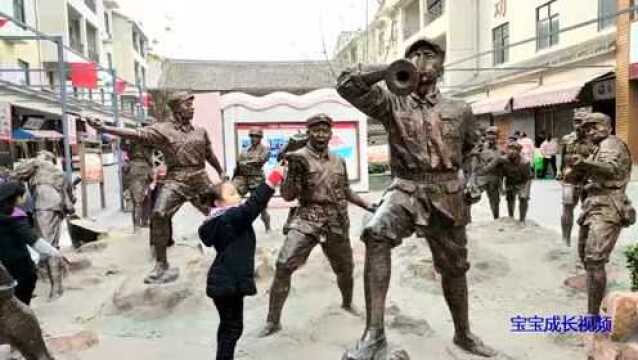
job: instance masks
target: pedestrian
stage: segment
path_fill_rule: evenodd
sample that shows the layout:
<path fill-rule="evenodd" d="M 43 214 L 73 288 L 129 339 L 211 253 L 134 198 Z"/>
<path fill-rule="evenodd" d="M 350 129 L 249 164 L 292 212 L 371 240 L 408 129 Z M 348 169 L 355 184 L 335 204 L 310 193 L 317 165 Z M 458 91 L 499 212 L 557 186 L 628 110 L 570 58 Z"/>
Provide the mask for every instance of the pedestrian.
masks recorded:
<path fill-rule="evenodd" d="M 43 258 L 50 257 L 62 260 L 61 254 L 47 242 L 39 237 L 29 223 L 26 214 L 17 206 L 26 193 L 23 184 L 11 181 L 0 184 L 0 259 L 11 275 L 18 283 L 15 289 L 15 296 L 26 305 L 29 305 L 34 291 L 37 279 L 37 271 L 27 246 L 28 245 L 35 249 Z"/>
<path fill-rule="evenodd" d="M 534 147 L 534 143 L 528 136 L 526 132 L 522 132 L 520 137 L 517 142 L 520 144 L 522 148 L 521 153 L 525 161 L 531 163 L 533 159 Z"/>
<path fill-rule="evenodd" d="M 219 314 L 220 322 L 217 335 L 217 360 L 234 360 L 235 346 L 243 331 L 243 309 L 244 297 L 255 295 L 257 291 L 254 278 L 254 263 L 256 239 L 252 223 L 266 207 L 276 188 L 284 180 L 282 170 L 276 169 L 271 172 L 266 181 L 257 186 L 245 202 L 241 203 L 241 197 L 232 182 L 226 181 L 213 187 L 212 194 L 214 206 L 209 216 L 199 229 L 199 237 L 206 246 L 215 248 L 217 255 L 208 273 L 206 292 L 213 300 Z"/>
<path fill-rule="evenodd" d="M 541 179 L 545 179 L 547 174 L 548 167 L 551 166 L 553 172 L 551 176 L 556 177 L 557 173 L 557 168 L 556 157 L 558 150 L 558 144 L 556 140 L 549 134 L 546 138 L 544 142 L 542 143 L 540 148 L 543 156 L 544 167 L 541 175 Z"/>

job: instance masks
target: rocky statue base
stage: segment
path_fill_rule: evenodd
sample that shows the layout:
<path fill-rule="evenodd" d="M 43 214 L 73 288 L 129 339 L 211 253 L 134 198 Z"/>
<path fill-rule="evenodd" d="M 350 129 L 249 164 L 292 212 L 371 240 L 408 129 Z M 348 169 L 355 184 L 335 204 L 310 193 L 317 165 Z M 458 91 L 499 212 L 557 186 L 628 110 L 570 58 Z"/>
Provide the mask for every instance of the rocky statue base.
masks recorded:
<path fill-rule="evenodd" d="M 406 351 L 400 348 L 390 345 L 383 345 L 374 352 L 374 354 L 364 354 L 357 350 L 357 348 L 349 350 L 343 355 L 342 360 L 410 360 L 410 357 Z"/>
<path fill-rule="evenodd" d="M 159 285 L 174 282 L 179 278 L 179 268 L 175 267 L 172 267 L 154 276 L 155 274 L 150 275 L 144 279 L 144 283 L 150 285 Z"/>

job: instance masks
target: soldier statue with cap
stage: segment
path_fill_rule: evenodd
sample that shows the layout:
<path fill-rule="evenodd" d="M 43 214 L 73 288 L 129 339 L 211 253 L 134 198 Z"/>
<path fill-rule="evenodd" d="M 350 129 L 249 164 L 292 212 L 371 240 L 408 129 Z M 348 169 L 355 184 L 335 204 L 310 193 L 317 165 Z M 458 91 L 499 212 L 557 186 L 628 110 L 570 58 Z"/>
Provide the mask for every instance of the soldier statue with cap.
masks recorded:
<path fill-rule="evenodd" d="M 564 174 L 571 172 L 574 161 L 578 158 L 587 158 L 591 153 L 593 146 L 591 140 L 586 137 L 582 126 L 583 120 L 588 116 L 587 112 L 578 111 L 574 114 L 573 123 L 574 131 L 561 139 L 560 147 L 561 161 L 558 177 L 561 181 L 562 189 L 562 202 L 563 206 L 561 220 L 563 240 L 567 246 L 571 246 L 571 237 L 574 218 L 574 210 L 579 202 L 584 200 L 584 178 L 572 177 L 565 179 Z"/>
<path fill-rule="evenodd" d="M 34 202 L 34 225 L 40 236 L 55 248 L 59 248 L 59 242 L 61 234 L 61 225 L 66 216 L 71 216 L 75 214 L 74 204 L 76 199 L 73 193 L 72 186 L 65 178 L 64 173 L 57 165 L 57 157 L 49 151 L 40 151 L 36 158 L 24 161 L 17 165 L 12 174 L 13 178 L 27 183 Z M 52 300 L 62 296 L 64 291 L 63 282 L 64 266 L 58 258 L 48 258 L 44 264 L 50 285 L 49 299 Z"/>
<path fill-rule="evenodd" d="M 149 187 L 153 178 L 153 148 L 138 142 L 128 142 L 127 147 L 128 162 L 124 172 L 124 178 L 125 188 L 129 191 L 132 204 L 132 219 L 134 231 L 139 228 L 148 226 L 149 221 L 148 216 L 144 210 L 145 199 L 149 194 Z"/>
<path fill-rule="evenodd" d="M 611 134 L 611 118 L 603 113 L 592 113 L 584 116 L 582 127 L 583 134 L 593 143 L 592 153 L 587 157 L 574 154 L 570 170 L 562 174 L 565 181 L 584 180 L 585 199 L 582 204 L 582 212 L 578 220 L 580 227 L 578 249 L 579 255 L 587 274 L 588 312 L 593 315 L 599 315 L 601 303 L 605 295 L 607 279 L 605 266 L 623 227 L 627 227 L 635 223 L 636 217 L 635 210 L 626 194 L 626 188 L 631 176 L 632 158 L 627 145 L 619 138 Z"/>
<path fill-rule="evenodd" d="M 455 328 L 454 343 L 469 352 L 487 357 L 497 354 L 470 331 L 468 304 L 468 288 L 466 274 L 468 270 L 466 226 L 469 220 L 470 203 L 464 194 L 464 178 L 459 171 L 480 141 L 471 110 L 467 103 L 442 96 L 437 84 L 443 72 L 445 53 L 441 47 L 426 39 L 420 39 L 407 48 L 404 58 L 389 66 L 345 71 L 339 78 L 337 89 L 340 95 L 364 113 L 382 123 L 388 132 L 391 159 L 390 163 L 394 179 L 386 191 L 378 209 L 365 227 L 361 236 L 366 245 L 366 256 L 364 274 L 367 319 L 364 333 L 356 347 L 345 354 L 343 359 L 362 360 L 380 359 L 389 352 L 385 334 L 384 316 L 391 271 L 391 250 L 416 231 L 417 236 L 426 238 L 431 250 L 435 266 L 441 275 L 443 293 L 451 313 Z M 387 90 L 378 83 L 385 79 L 389 86 L 388 76 L 395 72 L 395 63 L 399 69 L 411 68 L 413 74 L 407 91 Z"/>
<path fill-rule="evenodd" d="M 533 175 L 529 162 L 522 156 L 522 146 L 516 140 L 507 142 L 505 156 L 497 156 L 486 166 L 476 172 L 481 176 L 484 174 L 496 174 L 505 178 L 505 190 L 509 217 L 513 218 L 517 199 L 519 203 L 519 219 L 521 223 L 525 223 L 527 213 L 529 205 L 531 182 Z"/>
<path fill-rule="evenodd" d="M 500 214 L 500 192 L 502 177 L 498 172 L 489 172 L 476 175 L 475 183 L 478 187 L 487 194 L 490 206 L 494 219 L 498 219 Z M 472 173 L 477 173 L 489 164 L 495 159 L 502 156 L 502 154 L 498 147 L 497 141 L 498 137 L 498 127 L 491 126 L 486 129 L 485 140 L 480 148 L 480 151 L 476 154 L 474 166 Z"/>
<path fill-rule="evenodd" d="M 204 214 L 208 214 L 209 205 L 198 196 L 201 189 L 209 188 L 211 184 L 204 164 L 209 163 L 223 179 L 228 179 L 212 149 L 210 140 L 205 129 L 193 126 L 191 122 L 194 114 L 194 96 L 186 92 L 179 92 L 172 95 L 168 103 L 173 115 L 171 121 L 157 123 L 137 130 L 106 126 L 98 119 L 88 119 L 87 122 L 98 130 L 159 149 L 163 154 L 167 169 L 166 176 L 161 180 L 159 192 L 154 203 L 150 223 L 150 239 L 155 253 L 156 263 L 154 268 L 144 281 L 148 284 L 166 283 L 177 279 L 178 273 L 177 268 L 170 268 L 167 256 L 167 247 L 172 246 L 172 217 L 185 202 L 190 202 Z"/>
<path fill-rule="evenodd" d="M 250 145 L 240 153 L 233 176 L 232 180 L 239 194 L 243 196 L 257 188 L 265 179 L 263 167 L 270 157 L 270 152 L 269 148 L 262 144 L 263 134 L 263 130 L 259 128 L 251 128 L 249 131 Z M 266 231 L 270 231 L 270 216 L 265 208 L 261 214 L 261 218 L 264 223 Z"/>
<path fill-rule="evenodd" d="M 332 135 L 333 120 L 324 113 L 310 117 L 306 122 L 308 140 L 303 148 L 285 154 L 284 158 L 288 167 L 286 179 L 281 186 L 281 196 L 287 201 L 298 200 L 299 206 L 292 215 L 284 243 L 280 250 L 277 261 L 276 270 L 270 293 L 269 308 L 266 327 L 260 332 L 263 337 L 281 330 L 280 320 L 282 310 L 290 290 L 292 274 L 305 263 L 313 248 L 320 244 L 337 278 L 337 283 L 342 295 L 342 308 L 351 311 L 353 287 L 353 256 L 349 236 L 349 218 L 347 209 L 348 201 L 373 213 L 375 207 L 360 197 L 350 188 L 345 160 L 329 153 L 328 145 Z"/>

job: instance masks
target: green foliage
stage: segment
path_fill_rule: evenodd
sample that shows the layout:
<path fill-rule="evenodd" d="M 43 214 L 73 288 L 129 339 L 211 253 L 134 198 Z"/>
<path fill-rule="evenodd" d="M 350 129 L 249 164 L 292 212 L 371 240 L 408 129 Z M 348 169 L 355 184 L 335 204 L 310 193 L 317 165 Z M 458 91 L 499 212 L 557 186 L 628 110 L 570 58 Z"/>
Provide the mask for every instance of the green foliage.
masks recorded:
<path fill-rule="evenodd" d="M 635 244 L 628 247 L 624 250 L 624 254 L 626 258 L 627 262 L 627 267 L 630 272 L 631 279 L 632 285 L 632 291 L 638 291 L 638 244 Z"/>
<path fill-rule="evenodd" d="M 382 174 L 389 170 L 389 165 L 386 163 L 369 163 L 368 169 L 368 173 L 371 174 Z"/>

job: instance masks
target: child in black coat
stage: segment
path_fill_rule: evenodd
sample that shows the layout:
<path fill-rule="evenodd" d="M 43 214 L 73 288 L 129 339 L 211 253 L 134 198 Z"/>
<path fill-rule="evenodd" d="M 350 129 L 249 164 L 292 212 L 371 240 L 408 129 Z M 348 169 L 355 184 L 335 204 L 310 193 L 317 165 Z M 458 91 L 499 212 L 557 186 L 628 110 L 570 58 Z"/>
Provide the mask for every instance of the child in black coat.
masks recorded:
<path fill-rule="evenodd" d="M 206 246 L 215 248 L 217 255 L 208 273 L 206 291 L 208 296 L 212 298 L 219 314 L 220 320 L 217 336 L 217 360 L 233 360 L 235 347 L 243 331 L 243 297 L 255 295 L 257 291 L 254 278 L 254 264 L 256 241 L 252 223 L 267 205 L 277 186 L 283 181 L 282 170 L 274 170 L 265 182 L 252 192 L 248 200 L 242 203 L 240 196 L 231 182 L 222 182 L 213 189 L 214 206 L 210 215 L 199 229 L 199 237 Z"/>

